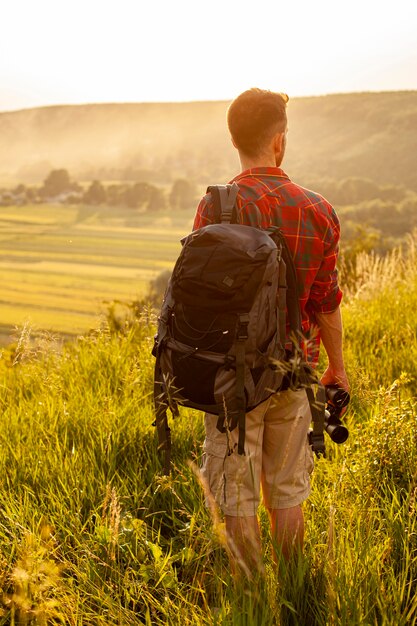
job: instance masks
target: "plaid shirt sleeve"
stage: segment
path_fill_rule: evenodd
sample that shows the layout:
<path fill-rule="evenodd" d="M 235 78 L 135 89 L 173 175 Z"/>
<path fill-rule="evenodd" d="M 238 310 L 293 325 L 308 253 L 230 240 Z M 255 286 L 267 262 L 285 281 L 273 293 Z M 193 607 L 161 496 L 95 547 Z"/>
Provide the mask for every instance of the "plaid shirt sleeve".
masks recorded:
<path fill-rule="evenodd" d="M 314 312 L 325 313 L 333 312 L 340 304 L 342 297 L 342 293 L 339 287 L 336 265 L 338 255 L 340 234 L 340 224 L 337 216 L 333 208 L 329 204 L 329 215 L 323 239 L 323 252 L 322 261 L 311 286 L 309 297 L 309 306 Z"/>

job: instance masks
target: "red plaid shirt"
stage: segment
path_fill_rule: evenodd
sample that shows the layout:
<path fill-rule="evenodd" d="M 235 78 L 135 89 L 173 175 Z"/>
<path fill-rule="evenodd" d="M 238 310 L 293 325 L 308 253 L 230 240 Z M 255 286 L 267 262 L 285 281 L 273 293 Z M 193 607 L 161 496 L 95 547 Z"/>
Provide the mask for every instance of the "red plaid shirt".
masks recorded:
<path fill-rule="evenodd" d="M 338 285 L 336 265 L 340 232 L 339 220 L 333 208 L 323 197 L 292 182 L 282 169 L 274 167 L 256 167 L 243 172 L 233 179 L 239 186 L 239 192 L 236 203 L 239 223 L 267 228 L 271 226 L 279 226 L 285 236 L 294 260 L 300 292 L 299 300 L 302 317 L 303 333 L 308 340 L 308 352 L 310 360 L 317 361 L 320 338 L 315 322 L 315 312 L 333 312 L 338 306 L 343 295 Z M 200 201 L 194 223 L 194 230 L 215 222 L 214 207 L 210 193 Z"/>

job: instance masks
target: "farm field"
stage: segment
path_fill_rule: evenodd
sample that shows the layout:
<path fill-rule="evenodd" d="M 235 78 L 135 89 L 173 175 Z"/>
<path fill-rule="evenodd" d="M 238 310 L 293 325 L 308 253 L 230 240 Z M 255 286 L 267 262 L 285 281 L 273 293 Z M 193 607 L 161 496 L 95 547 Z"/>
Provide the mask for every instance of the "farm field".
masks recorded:
<path fill-rule="evenodd" d="M 46 204 L 21 207 L 0 207 L 0 343 L 7 345 L 15 327 L 28 323 L 36 330 L 46 330 L 67 335 L 81 334 L 96 326 L 109 305 L 114 301 L 131 302 L 146 295 L 148 283 L 163 270 L 171 267 L 180 249 L 179 239 L 191 228 L 191 217 L 182 215 L 175 219 L 168 215 L 151 216 L 128 209 L 93 207 L 76 207 Z"/>

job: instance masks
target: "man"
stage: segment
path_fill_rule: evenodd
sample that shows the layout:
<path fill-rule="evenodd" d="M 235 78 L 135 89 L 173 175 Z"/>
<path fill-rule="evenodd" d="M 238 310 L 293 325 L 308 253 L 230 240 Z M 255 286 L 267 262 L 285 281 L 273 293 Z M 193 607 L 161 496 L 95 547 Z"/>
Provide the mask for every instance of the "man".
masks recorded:
<path fill-rule="evenodd" d="M 237 206 L 239 224 L 253 224 L 254 216 L 259 214 L 252 205 L 258 206 L 261 217 L 261 227 L 280 226 L 294 258 L 297 276 L 303 333 L 308 340 L 309 359 L 313 364 L 317 362 L 320 338 L 328 357 L 328 366 L 322 378 L 324 384 L 335 383 L 348 390 L 349 386 L 344 366 L 342 350 L 342 324 L 339 306 L 342 295 L 338 285 L 336 265 L 340 232 L 338 219 L 332 207 L 323 197 L 292 182 L 280 167 L 284 156 L 287 136 L 286 95 L 258 89 L 249 89 L 236 98 L 229 107 L 227 121 L 233 144 L 238 151 L 242 172 L 233 179 L 239 186 Z M 237 429 L 229 433 L 220 433 L 216 428 L 217 416 L 205 415 L 206 434 L 202 475 L 211 493 L 223 510 L 230 550 L 235 569 L 239 566 L 248 572 L 261 565 L 260 536 L 257 515 L 261 484 L 264 503 L 269 513 L 274 544 L 286 559 L 303 548 L 304 522 L 301 504 L 310 494 L 310 474 L 313 468 L 312 452 L 307 437 L 311 416 L 305 390 L 288 390 L 276 394 L 247 414 L 246 421 L 245 456 L 227 452 L 233 447 L 227 437 L 234 443 L 238 436 Z M 209 193 L 200 202 L 194 222 L 194 230 L 215 222 L 213 201 Z"/>

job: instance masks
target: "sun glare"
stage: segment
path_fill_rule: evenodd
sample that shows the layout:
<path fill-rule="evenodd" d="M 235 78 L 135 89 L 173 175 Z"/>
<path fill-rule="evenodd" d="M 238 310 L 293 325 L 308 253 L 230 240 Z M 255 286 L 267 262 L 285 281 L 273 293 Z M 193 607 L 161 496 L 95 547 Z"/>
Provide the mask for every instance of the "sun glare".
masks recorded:
<path fill-rule="evenodd" d="M 3 30 L 0 48 L 0 107 L 60 103 L 118 101 L 161 101 L 230 99 L 241 90 L 254 85 L 285 91 L 293 96 L 337 92 L 406 89 L 417 88 L 417 50 L 414 27 L 417 16 L 417 3 L 398 0 L 395 11 L 389 10 L 386 2 L 365 2 L 334 3 L 329 0 L 299 1 L 284 6 L 276 2 L 264 1 L 254 6 L 246 1 L 231 0 L 227 3 L 215 0 L 208 6 L 186 0 L 171 3 L 166 0 L 156 4 L 124 0 L 112 5 L 92 0 L 87 3 L 76 0 L 70 4 L 44 0 L 34 3 L 17 0 L 2 9 L 8 28 Z"/>

